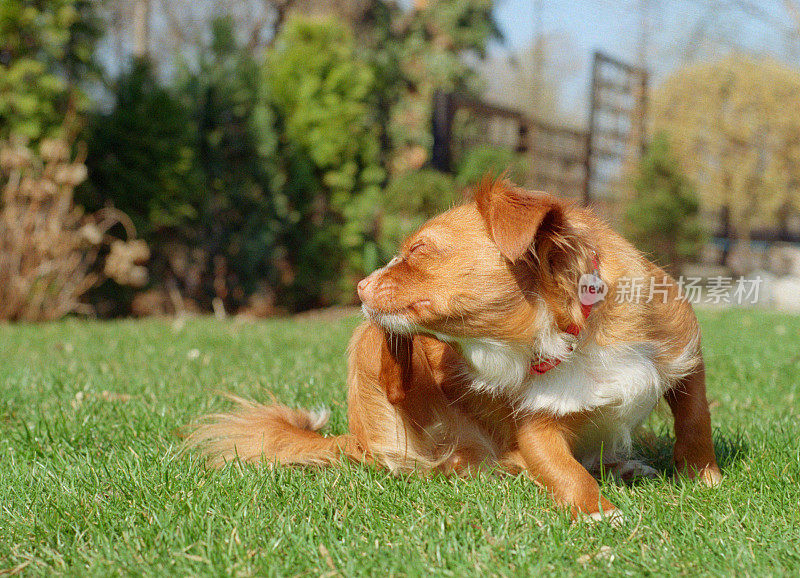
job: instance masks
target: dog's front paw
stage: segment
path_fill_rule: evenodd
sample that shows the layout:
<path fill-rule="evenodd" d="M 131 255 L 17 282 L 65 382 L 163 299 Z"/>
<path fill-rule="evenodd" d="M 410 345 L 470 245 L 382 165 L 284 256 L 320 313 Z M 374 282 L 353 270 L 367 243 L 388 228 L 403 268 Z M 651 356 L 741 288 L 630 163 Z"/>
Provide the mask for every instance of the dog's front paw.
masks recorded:
<path fill-rule="evenodd" d="M 696 480 L 708 487 L 716 487 L 720 485 L 723 477 L 716 463 L 701 467 L 693 467 L 686 465 L 678 469 L 680 474 L 688 477 L 688 478 Z"/>

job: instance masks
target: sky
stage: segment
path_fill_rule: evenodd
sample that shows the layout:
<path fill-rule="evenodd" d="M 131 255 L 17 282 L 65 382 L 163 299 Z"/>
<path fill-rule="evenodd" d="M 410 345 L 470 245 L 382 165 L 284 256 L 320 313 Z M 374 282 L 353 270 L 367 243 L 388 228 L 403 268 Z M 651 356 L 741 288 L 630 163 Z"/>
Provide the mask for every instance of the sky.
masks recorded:
<path fill-rule="evenodd" d="M 631 3 L 600 0 L 575 0 L 569 1 L 539 0 L 541 7 L 542 32 L 568 32 L 577 44 L 588 53 L 592 50 L 600 48 L 613 52 L 622 52 L 632 47 L 635 33 L 636 20 L 628 6 Z M 535 11 L 536 0 L 500 0 L 496 2 L 495 16 L 505 37 L 505 45 L 509 48 L 520 48 L 529 44 L 535 35 L 536 22 Z"/>
<path fill-rule="evenodd" d="M 784 2 L 797 0 L 494 0 L 494 15 L 504 38 L 490 46 L 491 61 L 484 69 L 488 74 L 499 68 L 497 61 L 530 46 L 538 34 L 559 40 L 554 44 L 563 52 L 554 55 L 553 63 L 561 80 L 558 100 L 564 110 L 564 116 L 580 124 L 585 121 L 589 89 L 592 53 L 598 49 L 622 61 L 636 63 L 641 41 L 640 13 L 645 6 L 647 17 L 647 67 L 651 74 L 651 85 L 655 85 L 678 66 L 692 60 L 718 57 L 733 45 L 752 51 L 773 54 L 796 66 L 800 65 L 800 23 L 787 35 L 792 22 L 784 6 Z M 112 74 L 120 69 L 124 60 L 119 58 L 109 40 L 103 51 L 105 61 Z M 496 77 L 496 83 L 521 82 L 522 75 L 513 71 Z M 537 26 L 536 6 L 540 6 L 541 26 Z M 414 0 L 397 0 L 409 9 Z M 507 86 L 499 86 L 498 91 L 507 90 Z"/>
<path fill-rule="evenodd" d="M 647 6 L 647 67 L 651 74 L 651 83 L 656 84 L 678 66 L 693 60 L 719 57 L 734 47 L 757 53 L 767 54 L 786 60 L 800 62 L 800 37 L 784 8 L 783 0 L 496 0 L 494 14 L 504 37 L 502 43 L 493 44 L 490 53 L 496 57 L 530 46 L 537 33 L 562 36 L 577 60 L 574 70 L 564 85 L 562 97 L 571 111 L 582 111 L 588 98 L 591 55 L 597 49 L 621 60 L 636 63 L 641 34 L 640 17 L 642 6 Z M 537 29 L 536 4 L 541 6 L 541 30 Z"/>
<path fill-rule="evenodd" d="M 635 53 L 639 38 L 639 16 L 642 6 L 646 6 L 649 25 L 648 39 L 655 44 L 671 40 L 679 41 L 690 34 L 704 20 L 712 32 L 732 32 L 746 45 L 755 49 L 782 49 L 782 34 L 790 29 L 791 23 L 781 0 L 495 0 L 495 16 L 504 34 L 506 48 L 518 48 L 530 43 L 535 34 L 535 5 L 541 5 L 542 28 L 544 33 L 557 31 L 570 34 L 575 44 L 588 53 L 595 49 L 602 49 L 618 57 Z"/>

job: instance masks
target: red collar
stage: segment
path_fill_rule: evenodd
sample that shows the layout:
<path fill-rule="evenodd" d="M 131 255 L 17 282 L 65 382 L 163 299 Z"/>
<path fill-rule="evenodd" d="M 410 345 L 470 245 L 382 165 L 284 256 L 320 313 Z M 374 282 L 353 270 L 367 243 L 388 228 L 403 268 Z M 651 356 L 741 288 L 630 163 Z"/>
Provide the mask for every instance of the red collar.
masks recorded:
<path fill-rule="evenodd" d="M 560 364 L 562 360 L 558 358 L 549 358 L 537 362 L 531 361 L 529 369 L 529 374 L 534 375 L 540 375 L 546 373 Z M 575 324 L 571 324 L 566 328 L 565 332 L 576 337 L 580 334 L 581 327 Z M 581 303 L 581 309 L 584 319 L 588 318 L 593 308 L 592 304 L 588 305 Z M 599 277 L 599 262 L 596 254 L 592 256 L 592 263 L 594 267 L 594 274 Z M 567 350 L 571 352 L 574 348 L 571 344 Z"/>

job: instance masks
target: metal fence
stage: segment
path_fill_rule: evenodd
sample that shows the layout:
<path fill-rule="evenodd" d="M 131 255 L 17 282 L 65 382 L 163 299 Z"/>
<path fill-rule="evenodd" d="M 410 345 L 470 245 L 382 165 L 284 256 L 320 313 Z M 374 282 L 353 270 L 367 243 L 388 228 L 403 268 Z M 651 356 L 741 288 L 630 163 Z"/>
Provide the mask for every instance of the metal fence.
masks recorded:
<path fill-rule="evenodd" d="M 564 126 L 558 126 L 527 117 L 518 111 L 454 94 L 436 93 L 434 105 L 433 126 L 434 140 L 432 164 L 442 171 L 451 171 L 467 151 L 476 145 L 489 144 L 518 152 L 524 160 L 527 171 L 526 186 L 600 206 L 607 215 L 613 217 L 616 205 L 620 199 L 620 180 L 629 166 L 640 158 L 644 142 L 645 101 L 647 77 L 644 71 L 600 53 L 594 54 L 588 130 L 578 130 Z"/>
<path fill-rule="evenodd" d="M 434 105 L 433 126 L 434 138 L 432 165 L 440 170 L 451 172 L 471 147 L 488 144 L 517 152 L 523 158 L 526 171 L 525 187 L 548 192 L 593 205 L 609 220 L 618 224 L 626 198 L 624 180 L 641 158 L 646 138 L 647 76 L 645 71 L 597 51 L 593 58 L 588 125 L 586 131 L 553 125 L 529 118 L 518 111 L 454 94 L 436 93 Z M 728 211 L 704 212 L 703 219 L 709 233 L 721 250 L 720 262 L 725 263 L 734 238 Z M 800 243 L 800 214 L 777 228 L 753 230 L 748 238 L 755 244 Z"/>

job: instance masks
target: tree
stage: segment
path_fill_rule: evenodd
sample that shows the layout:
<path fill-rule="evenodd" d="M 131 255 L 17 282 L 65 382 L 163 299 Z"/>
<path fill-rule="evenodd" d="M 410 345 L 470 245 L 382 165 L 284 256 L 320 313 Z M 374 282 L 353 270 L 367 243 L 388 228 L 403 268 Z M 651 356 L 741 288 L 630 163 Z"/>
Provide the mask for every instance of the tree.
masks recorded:
<path fill-rule="evenodd" d="M 88 162 L 93 185 L 84 195 L 84 202 L 93 207 L 108 201 L 129 213 L 155 250 L 151 265 L 157 277 L 174 279 L 183 294 L 206 308 L 218 297 L 229 310 L 241 306 L 251 292 L 265 279 L 277 284 L 273 255 L 282 226 L 273 209 L 286 178 L 278 178 L 278 142 L 274 116 L 269 104 L 262 107 L 260 100 L 260 71 L 258 62 L 235 42 L 232 20 L 224 18 L 213 21 L 210 42 L 202 60 L 193 67 L 182 66 L 172 88 L 161 86 L 148 59 L 134 59 L 131 70 L 117 81 L 113 109 L 92 119 Z"/>
<path fill-rule="evenodd" d="M 201 194 L 197 220 L 193 222 L 191 243 L 202 260 L 204 292 L 220 299 L 229 307 L 238 307 L 260 282 L 267 280 L 274 286 L 278 284 L 274 255 L 282 227 L 275 207 L 282 204 L 279 198 L 286 179 L 281 172 L 276 117 L 270 103 L 262 101 L 264 85 L 259 62 L 236 37 L 234 18 L 222 17 L 211 22 L 211 42 L 194 70 L 184 67 L 177 84 L 185 108 L 190 111 L 196 139 L 193 146 L 201 179 Z"/>
<path fill-rule="evenodd" d="M 669 133 L 676 155 L 688 177 L 697 185 L 702 206 L 706 210 L 729 209 L 733 227 L 738 237 L 747 237 L 753 227 L 773 223 L 788 208 L 800 211 L 800 108 L 800 72 L 768 59 L 759 59 L 737 55 L 715 62 L 695 65 L 677 71 L 656 90 L 652 107 L 654 128 Z"/>
<path fill-rule="evenodd" d="M 434 92 L 438 89 L 476 94 L 480 86 L 479 78 L 470 61 L 485 55 L 489 40 L 501 36 L 492 14 L 493 1 L 489 0 L 457 0 L 418 3 L 414 10 L 408 11 L 393 3 L 376 1 L 355 26 L 359 33 L 360 44 L 367 47 L 366 54 L 376 73 L 376 90 L 380 123 L 384 126 L 383 145 L 386 160 L 384 164 L 392 175 L 421 168 L 427 161 L 432 144 L 430 127 Z"/>
<path fill-rule="evenodd" d="M 97 3 L 92 0 L 4 0 L 0 5 L 0 138 L 6 138 L 13 133 L 35 140 L 54 132 L 62 124 L 67 111 L 84 112 L 89 103 L 82 89 L 88 80 L 96 77 L 97 68 L 94 62 L 94 48 L 103 30 L 97 11 Z"/>
<path fill-rule="evenodd" d="M 702 247 L 704 233 L 698 221 L 699 203 L 694 190 L 689 181 L 681 172 L 677 161 L 672 153 L 666 134 L 660 133 L 654 138 L 640 164 L 634 180 L 634 196 L 625 211 L 625 232 L 627 237 L 642 250 L 649 254 L 658 264 L 677 274 L 686 260 L 696 256 Z"/>

